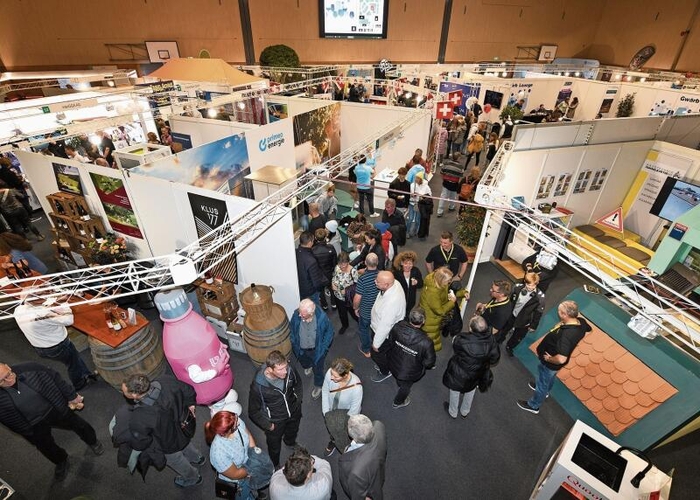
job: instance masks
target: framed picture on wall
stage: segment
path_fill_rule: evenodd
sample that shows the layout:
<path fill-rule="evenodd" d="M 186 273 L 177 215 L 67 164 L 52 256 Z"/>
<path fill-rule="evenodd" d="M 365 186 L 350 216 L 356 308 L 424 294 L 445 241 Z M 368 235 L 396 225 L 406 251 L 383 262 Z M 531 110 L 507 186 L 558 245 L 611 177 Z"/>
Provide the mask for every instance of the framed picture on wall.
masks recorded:
<path fill-rule="evenodd" d="M 539 185 L 537 194 L 536 199 L 544 199 L 549 197 L 555 180 L 555 176 L 551 175 L 541 177 Z"/>
<path fill-rule="evenodd" d="M 564 196 L 568 191 L 571 181 L 572 177 L 572 173 L 564 173 L 560 174 L 554 193 L 554 197 Z"/>
<path fill-rule="evenodd" d="M 592 170 L 585 170 L 580 172 L 577 178 L 576 182 L 574 186 L 573 194 L 577 194 L 585 192 L 592 176 Z"/>
<path fill-rule="evenodd" d="M 601 189 L 604 183 L 607 176 L 608 170 L 607 168 L 603 168 L 596 171 L 593 177 L 593 180 L 589 191 L 597 191 Z"/>

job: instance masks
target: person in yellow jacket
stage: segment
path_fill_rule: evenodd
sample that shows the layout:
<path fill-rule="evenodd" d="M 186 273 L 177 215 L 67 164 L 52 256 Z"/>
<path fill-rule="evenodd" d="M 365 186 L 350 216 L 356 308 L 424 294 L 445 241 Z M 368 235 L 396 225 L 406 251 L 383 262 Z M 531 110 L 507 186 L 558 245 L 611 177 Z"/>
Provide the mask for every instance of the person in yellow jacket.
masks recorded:
<path fill-rule="evenodd" d="M 443 323 L 443 319 L 458 304 L 460 300 L 466 296 L 466 291 L 462 289 L 455 293 L 449 290 L 449 286 L 453 278 L 453 273 L 448 267 L 444 266 L 427 275 L 424 281 L 424 285 L 420 299 L 420 307 L 425 310 L 426 319 L 422 329 L 431 339 L 434 344 L 436 352 L 442 349 L 442 345 L 441 328 Z"/>

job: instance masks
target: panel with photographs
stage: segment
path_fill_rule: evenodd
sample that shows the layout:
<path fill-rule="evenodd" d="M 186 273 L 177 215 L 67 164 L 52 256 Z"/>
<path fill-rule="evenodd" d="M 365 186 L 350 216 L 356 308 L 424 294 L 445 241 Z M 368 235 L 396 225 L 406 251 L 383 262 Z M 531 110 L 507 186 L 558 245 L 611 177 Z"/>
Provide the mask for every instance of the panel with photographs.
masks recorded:
<path fill-rule="evenodd" d="M 601 168 L 603 169 L 596 170 L 594 174 L 592 183 L 591 184 L 590 191 L 596 191 L 601 190 L 605 182 L 608 172 L 608 168 Z"/>
<path fill-rule="evenodd" d="M 545 199 L 549 197 L 555 180 L 555 176 L 551 175 L 542 176 L 540 180 L 538 191 L 536 199 Z"/>
<path fill-rule="evenodd" d="M 590 181 L 592 176 L 592 170 L 584 170 L 579 173 L 576 181 L 574 186 L 573 193 L 574 194 L 584 193 L 588 187 Z"/>
<path fill-rule="evenodd" d="M 572 177 L 572 173 L 563 173 L 559 175 L 559 176 L 553 197 L 557 197 L 564 196 L 568 191 L 571 183 Z"/>

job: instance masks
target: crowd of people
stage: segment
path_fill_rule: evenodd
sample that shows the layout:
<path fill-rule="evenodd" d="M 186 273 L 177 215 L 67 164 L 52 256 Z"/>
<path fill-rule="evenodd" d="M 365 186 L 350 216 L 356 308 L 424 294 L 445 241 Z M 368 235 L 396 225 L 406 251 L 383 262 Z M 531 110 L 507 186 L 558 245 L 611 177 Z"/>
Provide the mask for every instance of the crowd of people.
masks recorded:
<path fill-rule="evenodd" d="M 527 334 L 536 330 L 546 307 L 544 291 L 556 274 L 556 255 L 545 247 L 524 262 L 525 277 L 520 284 L 500 279 L 491 284 L 489 299 L 477 303 L 475 314 L 463 325 L 463 301 L 469 298 L 463 283 L 468 266 L 467 256 L 450 231 L 443 231 L 422 260 L 415 251 L 403 248 L 412 236 L 427 238 L 430 216 L 419 209 L 422 198 L 431 199 L 420 149 L 392 182 L 382 214 L 374 213 L 371 172 L 357 176 L 360 214 L 345 227 L 355 246 L 350 254 L 341 247 L 335 187 L 331 185 L 311 204 L 296 253 L 300 301 L 288 324 L 295 363 L 278 351 L 271 351 L 252 379 L 245 411 L 241 406 L 211 409 L 211 419 L 203 426 L 209 454 L 194 446 L 196 390 L 190 385 L 166 375 L 152 379 L 142 373 L 126 377 L 121 387 L 126 403 L 115 414 L 110 429 L 119 464 L 145 475 L 151 465 L 159 471 L 167 466 L 175 472 L 174 485 L 185 489 L 203 483 L 200 468 L 208 461 L 217 472 L 216 491 L 231 498 L 320 499 L 336 498 L 329 458 L 338 452 L 338 481 L 348 498 L 382 500 L 387 456 L 386 425 L 361 413 L 367 388 L 346 355 L 327 359 L 335 336 L 356 333 L 362 362 L 372 363 L 375 370 L 369 381 L 380 384 L 393 379 L 397 388 L 391 405 L 396 411 L 411 405 L 411 390 L 435 365 L 444 341 L 451 344 L 452 352 L 442 377 L 445 393 L 444 409 L 451 419 L 469 416 L 477 390 L 486 391 L 493 381 L 492 367 L 500 361 L 502 343 L 509 357 Z M 39 357 L 55 359 L 66 365 L 70 384 L 55 371 L 35 363 L 0 364 L 0 422 L 29 441 L 55 465 L 55 480 L 62 481 L 68 473 L 68 455 L 51 436 L 51 428 L 71 429 L 99 456 L 105 451 L 92 426 L 75 413 L 84 403 L 79 391 L 98 380 L 98 374 L 88 369 L 66 333 L 73 319 L 70 307 L 48 310 L 42 298 L 27 294 L 15 314 L 19 327 Z M 556 307 L 560 321 L 547 333 L 536 351 L 540 360 L 531 398 L 516 401 L 521 410 L 537 414 L 551 389 L 558 370 L 565 366 L 578 342 L 591 329 L 573 301 L 564 301 Z M 438 216 L 456 208 L 449 205 L 452 200 L 470 200 L 481 171 L 476 167 L 468 171 L 459 163 L 461 142 L 453 142 L 452 159 L 445 159 Z M 320 401 L 329 444 L 316 455 L 298 444 L 305 376 L 312 378 L 311 399 Z M 27 260 L 31 247 L 16 239 L 0 237 L 0 253 Z M 250 422 L 265 434 L 265 447 L 250 433 Z M 382 220 L 370 225 L 361 209 L 367 203 L 370 217 Z M 336 333 L 330 314 L 337 310 L 340 327 Z M 361 158 L 355 168 L 355 175 L 369 162 Z M 282 462 L 283 445 L 291 450 Z M 369 192 L 363 194 L 360 185 L 366 183 Z"/>

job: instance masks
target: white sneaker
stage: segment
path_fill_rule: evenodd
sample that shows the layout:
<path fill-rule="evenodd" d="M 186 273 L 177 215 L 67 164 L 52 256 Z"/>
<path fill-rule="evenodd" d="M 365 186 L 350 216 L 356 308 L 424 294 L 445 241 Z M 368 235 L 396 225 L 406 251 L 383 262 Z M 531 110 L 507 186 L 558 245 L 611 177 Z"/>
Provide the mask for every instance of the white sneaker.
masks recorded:
<path fill-rule="evenodd" d="M 357 202 L 356 201 L 353 205 L 353 209 L 355 210 L 359 209 L 359 203 Z"/>
<path fill-rule="evenodd" d="M 310 376 L 313 372 L 313 367 L 309 367 L 304 370 L 304 372 L 306 376 Z"/>
<path fill-rule="evenodd" d="M 375 218 L 380 217 L 380 214 L 376 212 L 375 212 L 371 214 L 370 217 Z"/>
<path fill-rule="evenodd" d="M 321 395 L 322 390 L 321 387 L 315 387 L 312 389 L 311 396 L 313 400 L 317 400 Z"/>

